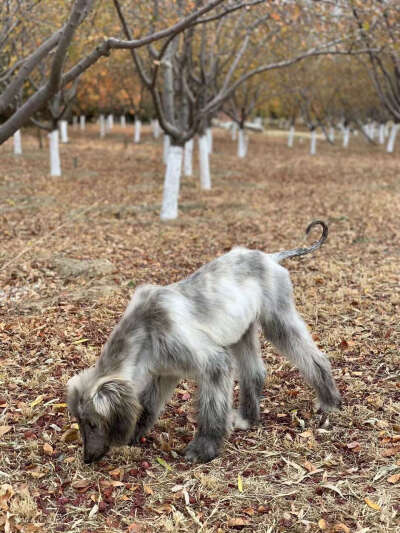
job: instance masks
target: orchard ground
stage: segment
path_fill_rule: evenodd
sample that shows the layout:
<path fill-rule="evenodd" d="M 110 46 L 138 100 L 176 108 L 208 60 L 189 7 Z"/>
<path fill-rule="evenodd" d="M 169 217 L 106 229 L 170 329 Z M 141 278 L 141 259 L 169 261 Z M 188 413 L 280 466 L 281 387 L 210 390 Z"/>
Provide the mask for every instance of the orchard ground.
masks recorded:
<path fill-rule="evenodd" d="M 182 179 L 179 220 L 168 224 L 158 221 L 163 182 L 162 143 L 154 140 L 145 126 L 141 145 L 132 144 L 132 129 L 116 128 L 102 141 L 95 125 L 83 132 L 70 130 L 71 143 L 61 146 L 63 178 L 48 177 L 48 149 L 39 150 L 36 138 L 23 132 L 23 156 L 13 156 L 11 140 L 0 147 L 0 266 L 0 362 L 0 481 L 0 523 L 9 532 L 62 531 L 110 532 L 195 531 L 269 531 L 394 532 L 400 529 L 400 383 L 399 376 L 400 152 L 388 155 L 381 146 L 369 146 L 361 138 L 352 138 L 348 150 L 319 141 L 317 156 L 308 156 L 309 141 L 296 139 L 294 149 L 287 149 L 285 137 L 252 133 L 247 159 L 239 160 L 229 133 L 216 129 L 211 163 L 213 187 L 210 192 L 200 192 L 198 175 Z M 205 263 L 238 244 L 271 252 L 304 244 L 304 228 L 316 217 L 329 222 L 329 239 L 315 254 L 285 262 L 294 283 L 296 302 L 318 345 L 329 355 L 344 402 L 342 410 L 331 415 L 329 428 L 318 429 L 313 411 L 314 394 L 291 365 L 262 340 L 262 353 L 268 369 L 259 427 L 231 434 L 220 457 L 209 464 L 191 466 L 178 454 L 194 434 L 193 383 L 181 383 L 158 423 L 140 447 L 114 449 L 100 464 L 84 466 L 77 428 L 65 407 L 65 385 L 70 376 L 95 362 L 105 341 L 124 310 L 135 287 L 142 283 L 168 284 L 183 278 Z M 307 242 L 320 237 L 316 231 Z"/>

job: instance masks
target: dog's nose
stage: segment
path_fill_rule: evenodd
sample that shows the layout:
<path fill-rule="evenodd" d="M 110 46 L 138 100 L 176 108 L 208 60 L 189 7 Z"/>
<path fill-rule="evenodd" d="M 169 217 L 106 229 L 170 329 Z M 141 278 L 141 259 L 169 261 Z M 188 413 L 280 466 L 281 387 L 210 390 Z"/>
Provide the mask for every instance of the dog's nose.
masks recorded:
<path fill-rule="evenodd" d="M 94 457 L 93 455 L 89 455 L 85 454 L 84 457 L 84 463 L 89 464 L 93 462 L 94 461 Z"/>

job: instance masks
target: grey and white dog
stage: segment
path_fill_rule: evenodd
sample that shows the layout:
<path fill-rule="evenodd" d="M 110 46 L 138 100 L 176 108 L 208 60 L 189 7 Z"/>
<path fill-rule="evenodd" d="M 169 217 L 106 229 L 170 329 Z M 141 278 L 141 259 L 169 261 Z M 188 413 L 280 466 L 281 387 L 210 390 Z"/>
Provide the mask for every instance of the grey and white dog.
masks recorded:
<path fill-rule="evenodd" d="M 234 426 L 243 429 L 259 421 L 259 402 L 266 373 L 261 357 L 257 330 L 260 323 L 265 336 L 284 355 L 300 369 L 305 379 L 315 390 L 323 413 L 340 406 L 340 399 L 327 358 L 319 351 L 295 308 L 289 272 L 278 263 L 284 259 L 309 253 L 319 248 L 326 239 L 328 231 L 325 222 L 315 221 L 308 226 L 306 234 L 316 225 L 322 226 L 323 233 L 319 241 L 309 247 L 269 254 L 244 248 L 236 248 L 205 265 L 186 279 L 167 286 L 144 285 L 137 289 L 120 321 L 111 333 L 95 366 L 83 371 L 68 382 L 68 402 L 70 411 L 78 420 L 83 441 L 85 463 L 100 460 L 112 445 L 136 444 L 152 427 L 180 379 L 189 377 L 196 380 L 199 388 L 197 432 L 185 451 L 186 459 L 196 462 L 207 462 L 217 456 L 225 437 Z M 240 411 L 232 411 L 232 392 L 235 366 L 240 383 Z"/>

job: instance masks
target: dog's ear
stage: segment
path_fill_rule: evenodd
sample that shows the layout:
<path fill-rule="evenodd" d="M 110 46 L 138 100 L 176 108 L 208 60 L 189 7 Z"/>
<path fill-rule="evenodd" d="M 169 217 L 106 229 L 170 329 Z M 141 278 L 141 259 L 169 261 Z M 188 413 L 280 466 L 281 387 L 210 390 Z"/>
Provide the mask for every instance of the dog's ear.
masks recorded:
<path fill-rule="evenodd" d="M 67 401 L 69 410 L 73 416 L 78 417 L 79 405 L 82 400 L 91 388 L 92 384 L 95 379 L 95 370 L 94 366 L 84 370 L 70 379 L 67 384 Z"/>
<path fill-rule="evenodd" d="M 93 406 L 96 412 L 105 419 L 109 419 L 119 413 L 128 413 L 132 411 L 137 411 L 138 407 L 138 400 L 132 382 L 118 377 L 108 377 L 100 380 L 95 386 L 94 391 L 92 396 Z"/>
<path fill-rule="evenodd" d="M 108 377 L 101 380 L 98 384 L 92 397 L 93 407 L 97 414 L 100 415 L 106 425 L 108 426 L 110 435 L 114 444 L 126 444 L 131 437 L 139 415 L 141 411 L 141 408 L 132 382 L 118 377 Z"/>
<path fill-rule="evenodd" d="M 79 375 L 75 375 L 69 380 L 67 384 L 67 400 L 68 408 L 70 412 L 73 416 L 77 417 L 78 413 L 78 407 L 80 396 L 78 384 L 79 382 Z"/>

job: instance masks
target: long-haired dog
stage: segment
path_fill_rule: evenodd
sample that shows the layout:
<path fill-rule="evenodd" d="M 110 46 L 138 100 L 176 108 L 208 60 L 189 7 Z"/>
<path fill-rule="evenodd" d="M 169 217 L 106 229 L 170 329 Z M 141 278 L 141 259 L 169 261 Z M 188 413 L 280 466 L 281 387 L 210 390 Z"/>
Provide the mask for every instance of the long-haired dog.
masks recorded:
<path fill-rule="evenodd" d="M 152 427 L 180 379 L 190 377 L 197 381 L 199 388 L 197 432 L 184 452 L 187 459 L 196 462 L 207 462 L 217 456 L 225 437 L 233 426 L 244 429 L 259 420 L 259 402 L 266 373 L 261 357 L 257 328 L 260 323 L 265 336 L 283 354 L 300 369 L 305 379 L 316 391 L 321 412 L 325 413 L 341 404 L 327 357 L 319 351 L 295 308 L 289 272 L 278 263 L 284 259 L 309 253 L 319 248 L 326 239 L 328 231 L 325 222 L 315 221 L 308 226 L 306 234 L 316 225 L 322 226 L 322 238 L 309 248 L 302 248 L 270 254 L 244 248 L 236 248 L 205 265 L 186 279 L 167 286 L 144 285 L 137 289 L 124 314 L 110 335 L 95 366 L 72 378 L 68 384 L 68 403 L 71 413 L 78 419 L 84 447 L 84 461 L 88 463 L 101 459 L 111 446 L 137 443 Z M 240 380 L 240 406 L 238 412 L 232 410 L 233 370 L 235 366 Z"/>

